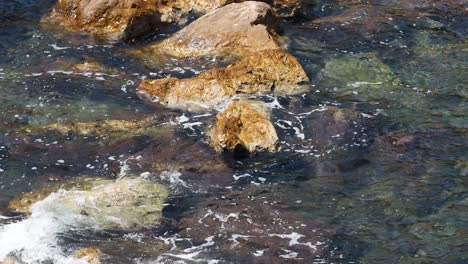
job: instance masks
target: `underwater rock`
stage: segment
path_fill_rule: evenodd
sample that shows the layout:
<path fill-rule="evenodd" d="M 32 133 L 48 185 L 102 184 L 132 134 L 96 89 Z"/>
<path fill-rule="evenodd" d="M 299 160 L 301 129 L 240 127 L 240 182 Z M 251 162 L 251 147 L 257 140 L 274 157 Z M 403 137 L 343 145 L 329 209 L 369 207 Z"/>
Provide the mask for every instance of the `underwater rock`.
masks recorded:
<path fill-rule="evenodd" d="M 86 72 L 101 73 L 105 72 L 109 72 L 113 71 L 103 65 L 96 62 L 92 62 L 86 61 L 85 62 L 73 65 L 72 68 L 74 70 L 77 72 L 85 73 Z"/>
<path fill-rule="evenodd" d="M 159 27 L 162 23 L 186 23 L 188 13 L 205 13 L 225 4 L 226 0 L 207 1 L 203 0 L 180 0 L 172 1 L 150 0 L 127 0 L 123 1 L 117 0 L 104 1 L 82 0 L 59 0 L 49 17 L 43 19 L 44 22 L 50 22 L 59 24 L 70 30 L 83 32 L 98 36 L 109 40 L 130 39 L 153 31 Z"/>
<path fill-rule="evenodd" d="M 346 55 L 338 58 L 334 58 L 327 61 L 324 67 L 318 74 L 317 81 L 320 85 L 329 89 L 334 93 L 340 96 L 350 96 L 359 100 L 367 101 L 370 100 L 385 100 L 401 102 L 403 104 L 412 102 L 407 101 L 415 97 L 416 93 L 412 90 L 403 86 L 398 76 L 393 73 L 390 67 L 383 62 L 373 53 L 358 53 L 360 54 Z"/>
<path fill-rule="evenodd" d="M 31 214 L 31 207 L 36 203 L 43 200 L 48 197 L 51 193 L 55 192 L 61 189 L 64 190 L 78 189 L 81 190 L 90 190 L 94 186 L 98 184 L 104 183 L 107 181 L 103 179 L 89 178 L 83 179 L 70 180 L 65 182 L 58 182 L 52 183 L 37 190 L 33 192 L 27 192 L 22 195 L 11 200 L 8 207 L 12 210 L 19 213 L 27 214 Z"/>
<path fill-rule="evenodd" d="M 102 255 L 102 253 L 99 249 L 91 248 L 85 248 L 76 253 L 76 258 L 85 260 L 87 263 L 92 264 L 99 264 L 101 263 L 100 259 Z"/>
<path fill-rule="evenodd" d="M 399 65 L 399 73 L 402 80 L 412 86 L 428 90 L 433 93 L 459 96 L 463 98 L 468 98 L 468 91 L 464 84 L 467 80 L 466 73 L 468 69 L 468 43 L 437 45 L 428 45 L 420 44 L 414 48 L 413 55 L 411 60 L 405 60 L 403 64 Z M 430 39 L 430 35 L 425 37 Z M 424 36 L 425 34 L 420 34 Z"/>
<path fill-rule="evenodd" d="M 343 57 L 329 60 L 319 74 L 320 81 L 329 86 L 347 87 L 347 89 L 358 88 L 373 88 L 377 89 L 383 86 L 396 86 L 400 85 L 400 80 L 392 71 L 389 66 L 384 63 L 373 53 L 362 53 L 354 55 L 347 55 Z"/>
<path fill-rule="evenodd" d="M 222 54 L 235 55 L 244 55 L 253 52 L 264 50 L 279 48 L 275 40 L 275 34 L 273 30 L 275 20 L 270 6 L 266 3 L 250 1 L 239 3 L 235 3 L 225 6 L 203 16 L 160 43 L 149 47 L 135 53 L 137 55 L 147 56 L 149 54 L 164 54 L 180 58 Z"/>
<path fill-rule="evenodd" d="M 254 53 L 232 64 L 224 69 L 215 69 L 204 71 L 197 77 L 186 79 L 167 78 L 158 80 L 146 80 L 142 82 L 138 88 L 138 92 L 143 93 L 155 101 L 173 108 L 184 108 L 190 110 L 194 110 L 213 107 L 223 102 L 228 99 L 240 94 L 265 94 L 273 92 L 280 94 L 297 94 L 306 91 L 309 80 L 300 63 L 291 55 L 284 51 L 278 50 L 267 50 Z"/>
<path fill-rule="evenodd" d="M 222 259 L 222 262 L 249 263 L 301 263 L 305 260 L 318 260 L 323 258 L 323 252 L 327 250 L 328 243 L 334 231 L 325 227 L 317 218 L 311 218 L 292 209 L 286 209 L 288 204 L 283 202 L 281 194 L 272 194 L 268 188 L 249 188 L 240 192 L 232 192 L 220 198 L 214 197 L 198 205 L 193 209 L 183 214 L 180 223 L 180 233 L 182 237 L 189 237 L 192 245 L 205 245 L 208 249 L 201 247 L 204 251 L 194 251 L 207 258 Z M 172 256 L 177 259 L 178 251 L 169 251 L 167 259 Z"/>
<path fill-rule="evenodd" d="M 105 230 L 120 230 L 127 231 L 138 230 L 158 226 L 160 221 L 163 204 L 168 195 L 168 191 L 164 186 L 147 181 L 141 178 L 123 178 L 115 181 L 111 180 L 101 180 L 88 182 L 92 187 L 87 190 L 71 190 L 67 191 L 61 190 L 51 194 L 54 198 L 48 206 L 50 210 L 72 215 L 77 215 L 81 216 L 83 222 L 87 222 L 97 228 Z M 34 211 L 34 203 L 31 207 L 29 203 L 26 205 Z M 19 208 L 24 211 L 27 208 Z"/>
<path fill-rule="evenodd" d="M 217 115 L 217 124 L 208 133 L 211 143 L 217 151 L 226 150 L 246 150 L 251 153 L 258 151 L 269 151 L 273 152 L 279 149 L 279 140 L 275 129 L 270 120 L 270 112 L 262 102 L 254 101 L 236 101 L 229 105 L 225 111 Z"/>
<path fill-rule="evenodd" d="M 57 131 L 63 134 L 73 133 L 81 135 L 104 135 L 112 133 L 127 132 L 136 132 L 146 127 L 151 125 L 150 120 L 146 120 L 131 122 L 133 121 L 115 120 L 106 120 L 98 122 L 87 122 L 65 123 L 55 123 L 42 127 L 29 127 L 25 129 L 32 130 L 40 130 Z"/>

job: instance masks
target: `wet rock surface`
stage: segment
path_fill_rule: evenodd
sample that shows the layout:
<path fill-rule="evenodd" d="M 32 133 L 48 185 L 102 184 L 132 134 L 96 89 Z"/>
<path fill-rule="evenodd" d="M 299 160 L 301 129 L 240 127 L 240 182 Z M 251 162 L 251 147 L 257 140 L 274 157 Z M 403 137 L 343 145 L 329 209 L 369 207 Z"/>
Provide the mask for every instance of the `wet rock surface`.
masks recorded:
<path fill-rule="evenodd" d="M 138 178 L 125 178 L 114 181 L 105 180 L 91 181 L 88 183 L 93 187 L 88 187 L 88 190 L 81 190 L 59 191 L 45 197 L 42 195 L 31 195 L 39 200 L 42 199 L 48 206 L 51 211 L 62 211 L 72 215 L 81 215 L 82 221 L 87 222 L 99 229 L 110 230 L 135 230 L 157 226 L 159 223 L 164 202 L 168 195 L 168 191 L 161 185 L 152 183 Z M 20 199 L 20 206 L 24 200 L 27 208 L 18 207 L 18 210 L 23 211 L 30 207 L 33 212 L 35 211 L 34 203 L 39 201 L 32 201 L 29 195 Z M 11 207 L 15 206 L 14 202 Z"/>
<path fill-rule="evenodd" d="M 285 94 L 297 94 L 307 91 L 309 79 L 299 63 L 295 58 L 286 52 L 278 50 L 268 50 L 260 52 L 254 53 L 232 64 L 225 69 L 214 69 L 203 72 L 196 77 L 188 79 L 165 78 L 167 79 L 143 81 L 137 90 L 155 101 L 173 108 L 183 108 L 193 110 L 213 107 L 237 95 L 247 94 L 266 94 L 270 93 Z"/>
<path fill-rule="evenodd" d="M 270 6 L 266 3 L 250 1 L 239 3 L 234 3 L 218 9 L 201 17 L 160 43 L 149 47 L 142 51 L 142 55 L 154 53 L 160 53 L 180 58 L 199 56 L 228 54 L 229 55 L 244 55 L 253 52 L 264 50 L 279 48 L 275 40 L 274 25 L 274 19 Z"/>
<path fill-rule="evenodd" d="M 252 153 L 259 151 L 277 151 L 279 148 L 279 140 L 275 129 L 270 120 L 270 112 L 262 102 L 252 101 L 237 101 L 232 103 L 221 113 L 217 114 L 217 121 L 215 125 L 208 133 L 211 143 L 217 151 L 227 150 L 246 151 Z"/>
<path fill-rule="evenodd" d="M 99 264 L 101 263 L 100 259 L 102 255 L 102 254 L 100 251 L 100 250 L 92 248 L 85 248 L 76 253 L 76 258 L 85 260 L 87 263 L 92 264 Z"/>
<path fill-rule="evenodd" d="M 326 257 L 322 254 L 328 246 L 329 239 L 333 236 L 334 230 L 325 228 L 319 220 L 307 217 L 299 213 L 284 208 L 287 202 L 282 199 L 281 194 L 275 194 L 268 188 L 250 188 L 241 192 L 233 192 L 226 195 L 198 205 L 196 210 L 191 210 L 183 214 L 179 226 L 181 236 L 190 239 L 192 247 L 183 251 L 175 249 L 161 255 L 160 261 L 174 261 L 183 259 L 184 254 L 194 254 L 194 260 L 214 260 L 221 258 L 229 262 L 237 263 L 250 262 L 262 262 L 267 261 L 273 263 L 302 263 L 306 260 L 322 260 Z M 246 253 L 239 255 L 238 251 Z M 247 192 L 249 196 L 243 196 Z"/>
<path fill-rule="evenodd" d="M 74 255 L 81 249 L 92 248 L 102 252 L 100 263 L 270 263 L 464 263 L 467 258 L 466 201 L 466 90 L 463 85 L 466 68 L 467 9 L 463 0 L 357 1 L 267 1 L 276 23 L 261 22 L 275 42 L 295 57 L 311 80 L 307 88 L 293 96 L 276 91 L 278 80 L 273 65 L 278 64 L 278 57 L 271 52 L 272 61 L 257 57 L 237 68 L 238 74 L 228 70 L 252 54 L 220 49 L 206 55 L 178 58 L 161 52 L 142 54 L 146 65 L 130 54 L 169 37 L 177 25 L 163 30 L 162 24 L 181 24 L 211 10 L 212 2 L 170 1 L 160 13 L 128 22 L 124 33 L 94 32 L 85 28 L 69 30 L 39 23 L 40 17 L 46 15 L 57 1 L 5 0 L 0 5 L 0 221 L 0 260 L 19 263 L 84 263 Z M 86 179 L 98 182 L 96 175 L 107 185 L 119 178 L 139 177 L 155 184 L 163 184 L 168 191 L 157 225 L 131 230 L 113 226 L 108 230 L 99 229 L 91 218 L 99 218 L 86 206 L 84 212 L 58 208 L 56 202 L 63 198 L 67 204 L 76 202 L 76 193 L 92 192 L 92 188 L 70 183 Z M 237 155 L 230 150 L 219 154 L 209 145 L 207 129 L 216 124 L 216 113 L 232 100 L 261 100 L 271 113 L 270 120 L 276 131 L 281 149 L 275 152 L 261 152 L 254 155 Z M 169 78 L 179 95 L 172 94 L 177 109 L 157 104 L 144 104 L 134 91 L 142 80 Z M 211 105 L 209 99 L 203 99 L 208 109 L 199 106 L 202 92 L 192 92 L 190 81 L 223 99 Z M 101 39 L 127 39 L 144 33 L 146 27 L 137 27 L 153 19 L 157 22 L 147 38 L 110 43 Z M 180 81 L 195 97 L 182 97 Z M 230 87 L 227 94 L 215 87 L 220 84 Z M 117 20 L 105 15 L 102 24 Z M 163 99 L 170 90 L 165 88 L 159 94 Z M 280 76 L 293 66 L 286 63 Z M 119 1 L 117 7 L 128 1 Z"/>
<path fill-rule="evenodd" d="M 62 0 L 57 3 L 49 17 L 44 18 L 44 22 L 50 22 L 57 23 L 70 30 L 88 33 L 110 40 L 129 39 L 141 36 L 146 33 L 152 33 L 163 23 L 183 23 L 187 21 L 187 15 L 192 12 L 206 12 L 214 9 L 224 4 L 223 0 L 218 1 L 188 0 L 172 1 L 148 0 L 102 1 Z"/>

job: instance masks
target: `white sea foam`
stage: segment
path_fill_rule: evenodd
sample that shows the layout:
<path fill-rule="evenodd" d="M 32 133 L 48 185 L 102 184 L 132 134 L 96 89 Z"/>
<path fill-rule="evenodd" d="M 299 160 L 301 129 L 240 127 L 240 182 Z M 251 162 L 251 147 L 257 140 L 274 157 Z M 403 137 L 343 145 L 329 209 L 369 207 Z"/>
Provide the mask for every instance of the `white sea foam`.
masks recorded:
<path fill-rule="evenodd" d="M 33 206 L 31 216 L 26 219 L 16 222 L 0 226 L 0 261 L 4 261 L 9 256 L 13 255 L 25 263 L 37 263 L 50 262 L 56 264 L 84 264 L 88 262 L 77 259 L 65 253 L 61 248 L 59 244 L 59 235 L 66 232 L 72 228 L 76 228 L 82 226 L 89 226 L 88 220 L 80 215 L 73 214 L 63 210 L 55 201 L 67 192 L 60 191 L 51 195 L 44 200 L 37 203 Z"/>
<path fill-rule="evenodd" d="M 188 187 L 186 183 L 181 179 L 179 178 L 183 175 L 180 172 L 176 171 L 164 171 L 160 174 L 160 178 L 165 181 L 169 182 L 171 188 L 176 189 L 180 187 Z"/>

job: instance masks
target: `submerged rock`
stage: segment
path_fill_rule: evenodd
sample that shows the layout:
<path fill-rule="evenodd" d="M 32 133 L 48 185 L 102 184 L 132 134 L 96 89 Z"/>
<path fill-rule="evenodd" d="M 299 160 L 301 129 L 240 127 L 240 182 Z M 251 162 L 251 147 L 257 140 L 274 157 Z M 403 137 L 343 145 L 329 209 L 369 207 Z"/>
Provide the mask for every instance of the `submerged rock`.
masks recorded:
<path fill-rule="evenodd" d="M 224 263 L 306 263 L 323 260 L 327 250 L 328 244 L 334 232 L 333 228 L 328 228 L 316 217 L 308 216 L 295 209 L 287 208 L 292 205 L 284 201 L 282 188 L 277 188 L 275 193 L 268 187 L 246 189 L 238 192 L 234 191 L 220 198 L 212 197 L 197 205 L 194 209 L 184 213 L 180 221 L 180 235 L 189 239 L 193 248 L 182 250 L 176 248 L 161 256 L 162 260 L 176 260 L 180 259 L 189 252 L 194 253 L 195 259 L 217 259 Z"/>
<path fill-rule="evenodd" d="M 276 151 L 279 147 L 279 141 L 276 131 L 269 118 L 270 112 L 262 102 L 252 101 L 238 101 L 233 103 L 223 112 L 218 114 L 218 119 L 216 124 L 209 133 L 210 140 L 215 149 L 219 151 L 224 150 L 247 150 L 248 152 L 265 151 Z"/>
<path fill-rule="evenodd" d="M 242 55 L 253 52 L 270 49 L 277 49 L 279 48 L 274 39 L 275 33 L 273 32 L 274 20 L 271 7 L 266 3 L 251 1 L 247 1 L 242 3 L 234 3 L 218 9 L 200 18 L 165 40 L 158 44 L 149 47 L 137 53 L 145 56 L 148 54 L 165 54 L 177 57 L 188 57 L 212 55 L 227 54 Z"/>
<path fill-rule="evenodd" d="M 12 210 L 16 212 L 27 214 L 31 214 L 31 207 L 38 202 L 43 200 L 47 198 L 52 193 L 62 189 L 63 190 L 79 189 L 80 190 L 90 190 L 94 186 L 98 184 L 106 182 L 107 180 L 91 178 L 86 179 L 82 179 L 72 180 L 66 182 L 62 182 L 54 183 L 42 188 L 38 189 L 37 191 L 24 193 L 24 194 L 11 200 L 8 207 Z"/>
<path fill-rule="evenodd" d="M 278 50 L 268 50 L 254 53 L 232 64 L 228 67 L 224 69 L 214 69 L 202 72 L 199 76 L 193 78 L 185 79 L 168 78 L 157 80 L 144 80 L 137 90 L 155 101 L 173 108 L 185 108 L 191 110 L 196 110 L 202 108 L 209 108 L 218 105 L 228 99 L 240 94 L 264 94 L 273 92 L 281 94 L 297 94 L 307 90 L 306 84 L 309 80 L 306 74 L 296 58 L 284 51 Z"/>
<path fill-rule="evenodd" d="M 72 31 L 79 31 L 99 36 L 104 38 L 113 40 L 134 38 L 157 29 L 161 22 L 174 23 L 182 23 L 186 22 L 186 17 L 190 12 L 205 13 L 225 4 L 226 0 L 207 1 L 203 0 L 179 0 L 173 1 L 151 0 L 126 0 L 122 1 L 118 0 L 103 1 L 83 0 L 59 0 L 49 17 L 45 18 L 43 21 L 57 23 Z"/>
<path fill-rule="evenodd" d="M 359 54 L 345 56 L 341 58 L 332 59 L 327 62 L 319 75 L 321 81 L 326 84 L 338 86 L 343 86 L 349 89 L 356 88 L 373 88 L 377 89 L 383 86 L 395 86 L 400 85 L 400 81 L 396 75 L 392 71 L 389 66 L 384 63 L 373 53 L 361 53 Z"/>
<path fill-rule="evenodd" d="M 143 229 L 157 226 L 162 216 L 161 213 L 164 202 L 168 195 L 168 191 L 164 186 L 147 181 L 141 178 L 125 178 L 114 181 L 112 180 L 105 180 L 91 181 L 88 183 L 91 187 L 86 190 L 70 190 L 68 191 L 60 190 L 50 195 L 43 201 L 47 203 L 48 210 L 58 213 L 79 216 L 79 222 L 94 226 L 99 229 L 108 230 L 120 230 L 127 231 Z M 24 208 L 20 208 L 23 212 L 27 209 L 34 211 L 35 205 L 30 206 L 31 202 Z"/>

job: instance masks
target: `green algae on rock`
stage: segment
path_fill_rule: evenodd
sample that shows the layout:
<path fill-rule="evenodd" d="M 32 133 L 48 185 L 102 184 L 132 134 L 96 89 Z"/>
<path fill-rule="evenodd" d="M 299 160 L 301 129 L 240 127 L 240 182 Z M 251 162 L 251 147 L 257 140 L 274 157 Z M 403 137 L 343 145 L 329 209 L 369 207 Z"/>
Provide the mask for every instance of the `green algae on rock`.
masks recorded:
<path fill-rule="evenodd" d="M 163 204 L 168 196 L 168 191 L 164 186 L 139 178 L 125 178 L 116 180 L 101 180 L 87 182 L 87 188 L 83 189 L 76 189 L 65 191 L 60 189 L 56 192 L 51 192 L 55 200 L 49 201 L 48 208 L 53 211 L 59 211 L 65 214 L 80 215 L 85 221 L 90 223 L 103 230 L 117 230 L 128 231 L 144 229 L 158 226 L 162 215 Z M 17 211 L 34 210 L 34 203 L 39 201 L 29 201 L 24 208 L 18 207 Z M 40 195 L 41 199 L 47 198 Z M 17 207 L 14 203 L 11 207 Z M 45 193 L 48 191 L 39 191 Z"/>
<path fill-rule="evenodd" d="M 354 55 L 346 55 L 342 57 L 332 59 L 326 62 L 325 66 L 319 74 L 320 81 L 329 86 L 333 86 L 346 87 L 346 89 L 361 89 L 372 88 L 379 89 L 386 86 L 390 86 L 391 87 L 400 85 L 400 80 L 392 71 L 389 66 L 384 63 L 373 53 L 362 53 Z"/>

